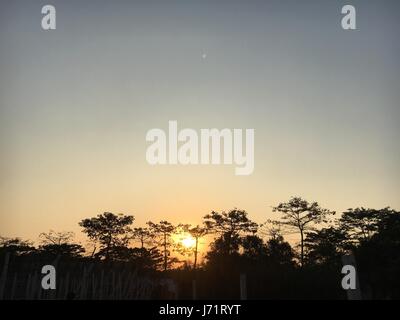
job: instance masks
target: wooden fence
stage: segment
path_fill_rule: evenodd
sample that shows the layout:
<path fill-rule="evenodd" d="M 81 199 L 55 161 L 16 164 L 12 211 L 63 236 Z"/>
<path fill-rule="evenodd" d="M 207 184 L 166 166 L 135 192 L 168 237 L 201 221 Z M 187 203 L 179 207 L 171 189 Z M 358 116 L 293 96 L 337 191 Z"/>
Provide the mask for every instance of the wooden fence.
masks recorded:
<path fill-rule="evenodd" d="M 2 266 L 0 278 L 0 299 L 11 300 L 40 300 L 44 299 L 59 300 L 69 299 L 84 300 L 123 300 L 168 299 L 177 299 L 176 285 L 172 280 L 143 275 L 139 275 L 136 270 L 125 265 L 105 264 L 99 264 L 84 262 L 64 262 L 57 259 L 50 262 L 33 260 L 16 264 L 8 252 L 0 261 Z M 42 267 L 47 264 L 53 265 L 56 270 L 56 290 L 43 290 L 41 281 L 44 276 L 41 272 Z"/>

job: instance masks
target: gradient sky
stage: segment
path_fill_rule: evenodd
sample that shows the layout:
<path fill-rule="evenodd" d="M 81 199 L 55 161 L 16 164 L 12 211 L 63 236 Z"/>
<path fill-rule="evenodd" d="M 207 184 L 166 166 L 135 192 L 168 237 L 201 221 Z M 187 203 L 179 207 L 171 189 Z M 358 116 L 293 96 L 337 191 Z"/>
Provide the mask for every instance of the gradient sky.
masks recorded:
<path fill-rule="evenodd" d="M 201 223 L 201 217 L 213 210 L 246 209 L 255 221 L 260 222 L 275 216 L 270 207 L 297 194 L 338 212 L 350 207 L 362 206 L 379 208 L 387 206 L 400 209 L 400 145 L 399 141 L 400 91 L 400 1 L 320 1 L 205 1 L 35 1 L 1 0 L 0 9 L 0 235 L 36 239 L 38 234 L 49 229 L 79 231 L 78 221 L 106 211 L 134 214 L 138 226 L 149 220 L 167 219 L 172 222 Z M 234 176 L 234 166 L 149 166 L 146 161 L 146 132 L 153 128 L 167 129 L 168 120 L 177 120 L 180 128 L 255 128 L 255 170 L 252 176 Z M 340 25 L 342 5 L 349 3 L 357 8 L 357 31 L 344 31 Z M 49 3 L 55 5 L 57 12 L 57 31 L 41 30 L 41 7 Z"/>

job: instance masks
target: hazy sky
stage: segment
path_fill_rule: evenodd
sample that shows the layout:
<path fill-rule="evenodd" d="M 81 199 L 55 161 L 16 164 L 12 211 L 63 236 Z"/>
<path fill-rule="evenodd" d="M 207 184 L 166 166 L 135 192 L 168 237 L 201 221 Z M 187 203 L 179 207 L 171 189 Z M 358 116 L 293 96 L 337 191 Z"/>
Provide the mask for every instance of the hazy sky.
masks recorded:
<path fill-rule="evenodd" d="M 213 210 L 246 209 L 254 220 L 260 223 L 273 216 L 271 207 L 296 195 L 320 202 L 321 206 L 339 211 L 358 206 L 400 208 L 400 145 L 399 141 L 400 91 L 400 1 L 320 1 L 208 1 L 204 0 L 160 1 L 32 1 L 0 0 L 0 235 L 36 239 L 39 233 L 50 229 L 79 231 L 78 221 L 106 211 L 135 215 L 137 224 L 165 219 L 175 222 L 201 223 L 201 217 Z M 146 132 L 153 128 L 167 129 L 168 120 L 177 120 L 180 128 L 255 128 L 255 170 L 252 176 L 234 176 L 234 166 L 149 166 L 146 161 Z M 357 8 L 357 31 L 346 31 L 341 28 L 341 7 L 349 2 Z M 57 30 L 44 32 L 41 27 L 41 6 L 52 3 L 57 9 Z"/>

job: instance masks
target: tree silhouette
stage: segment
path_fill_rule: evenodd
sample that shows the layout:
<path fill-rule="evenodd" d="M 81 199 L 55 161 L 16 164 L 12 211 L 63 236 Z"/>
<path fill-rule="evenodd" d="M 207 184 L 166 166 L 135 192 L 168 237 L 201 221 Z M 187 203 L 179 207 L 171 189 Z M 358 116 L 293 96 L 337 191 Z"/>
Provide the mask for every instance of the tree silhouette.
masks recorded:
<path fill-rule="evenodd" d="M 220 237 L 214 241 L 214 250 L 223 252 L 229 255 L 236 252 L 239 248 L 241 235 L 242 236 L 249 233 L 253 234 L 257 232 L 258 225 L 249 219 L 246 211 L 242 210 L 234 209 L 228 212 L 224 212 L 219 213 L 214 211 L 203 217 L 207 232 L 219 234 Z"/>
<path fill-rule="evenodd" d="M 236 233 L 232 234 L 229 232 L 227 232 L 222 234 L 211 242 L 210 246 L 210 250 L 207 255 L 207 257 L 211 257 L 213 255 L 227 256 L 231 256 L 238 255 L 239 253 L 240 246 L 241 242 L 241 238 L 238 233 L 237 235 Z"/>
<path fill-rule="evenodd" d="M 50 232 L 40 234 L 39 237 L 43 245 L 50 245 L 48 244 L 59 245 L 69 243 L 74 237 L 74 233 L 72 232 L 68 232 L 64 231 L 60 232 L 57 232 L 53 230 L 48 231 Z"/>
<path fill-rule="evenodd" d="M 85 250 L 80 244 L 64 243 L 62 244 L 48 244 L 39 246 L 40 253 L 45 255 L 54 256 L 60 256 L 68 258 L 76 258 L 81 257 L 84 252 L 85 254 Z"/>
<path fill-rule="evenodd" d="M 35 252 L 36 250 L 32 242 L 28 241 L 25 241 L 19 238 L 14 238 L 0 237 L 0 253 L 3 253 L 8 252 L 14 255 L 26 255 Z"/>
<path fill-rule="evenodd" d="M 255 235 L 246 235 L 241 241 L 241 245 L 243 249 L 243 256 L 249 259 L 256 260 L 262 259 L 266 257 L 266 253 L 267 253 L 266 247 L 263 241 L 259 236 Z"/>
<path fill-rule="evenodd" d="M 37 269 L 48 261 L 56 261 L 62 285 L 74 288 L 76 298 L 139 297 L 144 293 L 146 297 L 165 297 L 166 283 L 178 285 L 180 298 L 186 299 L 191 298 L 193 293 L 192 280 L 197 280 L 196 295 L 202 298 L 238 298 L 239 273 L 246 273 L 249 297 L 258 299 L 269 298 L 318 298 L 341 299 L 346 297 L 340 287 L 341 273 L 341 257 L 350 249 L 356 258 L 359 281 L 365 298 L 400 299 L 400 212 L 388 208 L 378 209 L 364 208 L 348 209 L 333 223 L 325 224 L 333 212 L 319 207 L 318 202 L 310 203 L 300 198 L 292 198 L 289 202 L 278 205 L 274 210 L 282 214 L 282 218 L 260 227 L 247 216 L 246 211 L 234 209 L 228 212 L 212 212 L 204 217 L 204 225 L 181 224 L 177 227 L 164 220 L 158 223 L 148 222 L 146 227 L 131 228 L 133 217 L 120 214 L 105 213 L 92 218 L 84 219 L 79 223 L 91 241 L 100 247 L 96 255 L 84 255 L 84 249 L 73 241 L 73 233 L 51 231 L 39 234 L 40 242 L 36 247 L 30 242 L 15 238 L 0 238 L 0 262 L 3 268 L 0 284 L 6 298 L 31 296 L 33 279 L 37 278 Z M 182 246 L 194 259 L 193 268 L 174 265 L 177 260 L 172 251 L 176 252 L 180 234 L 184 240 L 189 234 L 195 241 Z M 301 234 L 303 259 L 295 259 L 295 252 L 283 236 L 287 230 Z M 198 270 L 199 240 L 209 232 L 214 235 L 201 270 Z M 27 279 L 28 286 L 20 286 Z"/>
<path fill-rule="evenodd" d="M 126 246 L 128 239 L 128 235 L 131 231 L 130 225 L 133 223 L 135 217 L 121 214 L 116 215 L 109 212 L 104 213 L 92 218 L 82 220 L 79 224 L 90 239 L 97 241 L 101 247 L 98 256 L 103 257 L 108 261 L 110 258 L 110 251 L 112 247 L 117 247 Z"/>
<path fill-rule="evenodd" d="M 334 266 L 340 263 L 340 257 L 346 253 L 346 234 L 342 231 L 333 227 L 325 228 L 320 230 L 308 232 L 306 234 L 305 243 L 307 247 L 307 259 L 308 263 L 319 264 L 330 264 Z"/>
<path fill-rule="evenodd" d="M 358 208 L 353 210 L 348 210 L 340 220 L 340 228 L 343 228 L 346 233 L 350 245 L 356 257 L 361 276 L 364 280 L 364 286 L 369 287 L 373 298 L 386 299 L 400 299 L 400 212 L 388 208 L 380 209 L 370 209 Z M 344 224 L 344 220 L 355 228 L 349 230 Z"/>
<path fill-rule="evenodd" d="M 282 214 L 281 223 L 291 229 L 297 230 L 300 234 L 300 251 L 301 249 L 300 258 L 301 266 L 304 266 L 304 235 L 305 231 L 314 229 L 312 227 L 319 223 L 328 222 L 327 216 L 335 214 L 336 212 L 321 208 L 317 202 L 310 203 L 307 201 L 299 197 L 293 197 L 287 202 L 281 203 L 277 206 L 273 208 L 273 212 L 278 212 Z"/>
<path fill-rule="evenodd" d="M 140 248 L 143 250 L 146 244 L 151 244 L 152 240 L 153 240 L 153 236 L 149 229 L 148 228 L 138 227 L 139 228 L 134 228 L 131 235 L 131 239 L 139 242 L 140 244 Z"/>
<path fill-rule="evenodd" d="M 379 222 L 386 217 L 394 213 L 395 211 L 389 208 L 377 209 L 364 208 L 360 207 L 362 208 L 349 209 L 343 213 L 339 220 L 339 226 L 342 231 L 346 234 L 350 241 L 354 244 L 363 241 L 369 240 L 378 230 L 379 226 Z"/>
<path fill-rule="evenodd" d="M 167 221 L 161 221 L 157 224 L 150 221 L 146 224 L 149 226 L 151 234 L 154 236 L 156 242 L 162 249 L 162 253 L 164 258 L 163 269 L 165 272 L 169 266 L 176 262 L 178 260 L 175 258 L 171 258 L 171 249 L 173 246 L 173 242 L 171 237 L 177 228 Z"/>
<path fill-rule="evenodd" d="M 60 256 L 72 258 L 76 258 L 81 256 L 86 250 L 79 244 L 72 243 L 74 236 L 74 232 L 58 232 L 51 230 L 49 232 L 40 234 L 39 237 L 41 244 L 39 248 L 40 253 L 44 255 L 55 256 Z"/>
<path fill-rule="evenodd" d="M 137 267 L 143 269 L 147 268 L 148 269 L 159 270 L 163 263 L 164 258 L 162 254 L 157 248 L 158 247 L 153 247 L 148 249 L 146 248 L 134 248 L 130 250 L 132 250 L 133 260 Z"/>
<path fill-rule="evenodd" d="M 261 224 L 259 229 L 258 232 L 261 236 L 270 238 L 275 239 L 279 237 L 282 237 L 282 224 L 280 221 L 268 220 L 265 223 Z"/>
<path fill-rule="evenodd" d="M 265 246 L 266 254 L 270 261 L 275 264 L 280 265 L 293 265 L 294 253 L 289 243 L 284 240 L 283 236 L 274 233 L 274 237 L 271 237 L 267 242 Z"/>
<path fill-rule="evenodd" d="M 198 225 L 194 226 L 192 226 L 189 224 L 182 224 L 178 226 L 178 227 L 182 228 L 183 232 L 187 232 L 195 241 L 193 248 L 188 248 L 188 249 L 194 256 L 193 269 L 196 270 L 198 258 L 198 250 L 199 240 L 204 237 L 207 233 L 207 229 Z"/>

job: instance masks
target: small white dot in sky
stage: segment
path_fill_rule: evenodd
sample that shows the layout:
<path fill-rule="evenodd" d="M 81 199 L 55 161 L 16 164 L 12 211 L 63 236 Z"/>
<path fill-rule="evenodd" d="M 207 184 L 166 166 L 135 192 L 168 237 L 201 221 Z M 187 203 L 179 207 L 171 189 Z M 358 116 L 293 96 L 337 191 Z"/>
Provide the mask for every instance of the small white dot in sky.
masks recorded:
<path fill-rule="evenodd" d="M 204 54 L 203 52 L 202 57 L 203 60 L 207 58 L 207 54 L 205 52 Z"/>

